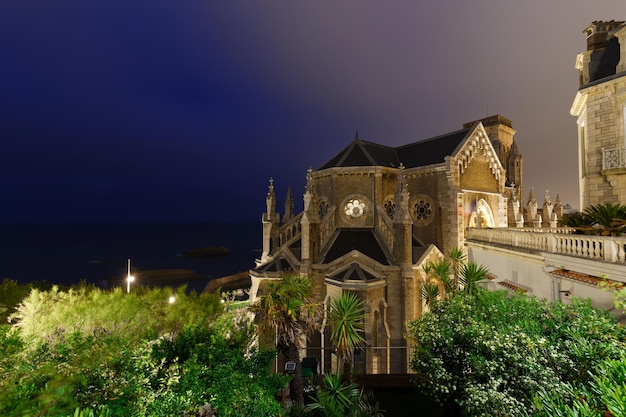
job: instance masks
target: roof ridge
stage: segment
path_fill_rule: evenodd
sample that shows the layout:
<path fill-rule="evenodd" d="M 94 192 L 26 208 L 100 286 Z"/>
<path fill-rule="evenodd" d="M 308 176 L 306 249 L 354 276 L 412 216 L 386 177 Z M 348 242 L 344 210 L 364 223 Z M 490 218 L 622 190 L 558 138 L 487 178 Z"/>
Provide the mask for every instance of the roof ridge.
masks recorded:
<path fill-rule="evenodd" d="M 400 149 L 418 144 L 425 143 L 437 140 L 442 138 L 447 137 L 469 131 L 473 128 L 471 126 L 470 128 L 466 128 L 458 129 L 458 130 L 446 133 L 433 137 L 413 142 L 403 145 L 399 146 L 393 149 Z"/>

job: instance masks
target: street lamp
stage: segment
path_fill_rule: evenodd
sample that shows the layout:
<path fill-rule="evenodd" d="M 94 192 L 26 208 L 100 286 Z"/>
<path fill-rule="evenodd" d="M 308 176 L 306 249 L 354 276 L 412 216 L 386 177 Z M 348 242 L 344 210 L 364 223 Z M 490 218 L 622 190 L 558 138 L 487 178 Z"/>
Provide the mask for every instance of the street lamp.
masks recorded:
<path fill-rule="evenodd" d="M 131 260 L 129 257 L 128 261 L 128 265 L 127 282 L 127 293 L 130 293 L 130 283 L 134 281 L 135 279 L 135 277 L 131 275 Z"/>

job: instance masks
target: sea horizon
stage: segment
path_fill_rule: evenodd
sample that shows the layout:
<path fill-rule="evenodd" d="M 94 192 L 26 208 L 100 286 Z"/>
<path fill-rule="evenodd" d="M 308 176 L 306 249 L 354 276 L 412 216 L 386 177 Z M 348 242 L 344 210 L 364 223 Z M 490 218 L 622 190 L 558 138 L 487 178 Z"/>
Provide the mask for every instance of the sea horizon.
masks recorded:
<path fill-rule="evenodd" d="M 71 285 L 82 281 L 102 287 L 107 287 L 108 280 L 119 279 L 127 274 L 128 259 L 131 259 L 131 270 L 153 270 L 172 269 L 193 271 L 196 278 L 188 285 L 197 291 L 202 289 L 210 280 L 252 269 L 260 253 L 262 245 L 262 225 L 257 222 L 207 222 L 129 223 L 96 222 L 92 223 L 0 223 L 0 279 L 8 278 L 23 283 L 39 281 L 54 284 Z M 202 258 L 180 256 L 183 252 L 208 246 L 226 246 L 229 251 L 228 255 Z"/>

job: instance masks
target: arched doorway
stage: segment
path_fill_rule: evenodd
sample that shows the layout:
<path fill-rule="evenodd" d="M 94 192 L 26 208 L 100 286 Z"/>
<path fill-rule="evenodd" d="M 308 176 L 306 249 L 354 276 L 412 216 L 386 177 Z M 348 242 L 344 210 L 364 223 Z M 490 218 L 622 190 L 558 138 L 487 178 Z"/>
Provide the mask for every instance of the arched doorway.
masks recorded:
<path fill-rule="evenodd" d="M 476 204 L 476 209 L 472 213 L 470 217 L 469 223 L 469 227 L 473 227 L 486 228 L 495 227 L 496 223 L 490 206 L 484 199 L 480 199 Z"/>

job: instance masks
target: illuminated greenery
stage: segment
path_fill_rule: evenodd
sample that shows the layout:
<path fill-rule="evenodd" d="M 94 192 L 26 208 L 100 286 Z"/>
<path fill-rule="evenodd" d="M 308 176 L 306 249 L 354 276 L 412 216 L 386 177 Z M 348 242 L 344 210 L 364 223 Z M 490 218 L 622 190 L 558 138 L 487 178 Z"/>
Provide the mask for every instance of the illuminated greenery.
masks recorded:
<path fill-rule="evenodd" d="M 185 290 L 135 288 L 130 295 L 120 290 L 106 291 L 83 285 L 68 291 L 61 291 L 57 288 L 47 291 L 33 290 L 23 301 L 12 318 L 12 325 L 1 326 L 0 335 L 0 415 L 9 417 L 44 416 L 92 416 L 103 417 L 132 416 L 141 417 L 194 415 L 204 406 L 219 411 L 219 416 L 278 416 L 282 410 L 273 393 L 288 381 L 281 375 L 269 375 L 270 364 L 276 354 L 272 351 L 259 352 L 251 347 L 255 333 L 252 325 L 239 314 L 223 312 L 221 300 L 218 294 L 186 294 Z M 175 303 L 167 302 L 175 294 Z"/>
<path fill-rule="evenodd" d="M 464 292 L 434 304 L 433 310 L 418 320 L 409 323 L 409 338 L 417 347 L 410 366 L 423 377 L 421 388 L 439 402 L 453 410 L 457 407 L 464 415 L 481 416 L 525 416 L 533 414 L 533 396 L 540 392 L 546 398 L 572 402 L 577 397 L 571 395 L 572 388 L 579 393 L 592 387 L 593 376 L 604 361 L 620 361 L 626 350 L 626 331 L 607 313 L 593 309 L 588 301 L 574 300 L 572 305 L 554 304 L 521 294 L 511 295 L 505 292 L 478 291 L 473 294 Z M 546 413 L 541 415 L 575 415 Z"/>
<path fill-rule="evenodd" d="M 290 389 L 293 401 L 301 407 L 304 403 L 304 398 L 302 380 L 302 370 L 299 352 L 304 336 L 312 334 L 321 328 L 323 308 L 320 302 L 314 298 L 312 281 L 307 277 L 296 275 L 290 275 L 270 283 L 267 291 L 251 308 L 257 315 L 259 326 L 260 336 L 276 335 L 276 345 L 283 355 L 286 361 L 295 362 L 295 372 L 290 384 Z"/>
<path fill-rule="evenodd" d="M 328 325 L 331 329 L 330 340 L 337 347 L 338 364 L 344 364 L 345 360 L 350 358 L 355 348 L 365 345 L 363 322 L 365 314 L 362 300 L 359 299 L 355 293 L 343 292 L 341 296 L 331 300 L 329 308 L 328 319 Z M 340 368 L 339 373 L 344 371 Z"/>

